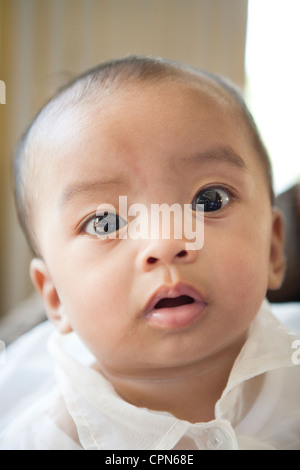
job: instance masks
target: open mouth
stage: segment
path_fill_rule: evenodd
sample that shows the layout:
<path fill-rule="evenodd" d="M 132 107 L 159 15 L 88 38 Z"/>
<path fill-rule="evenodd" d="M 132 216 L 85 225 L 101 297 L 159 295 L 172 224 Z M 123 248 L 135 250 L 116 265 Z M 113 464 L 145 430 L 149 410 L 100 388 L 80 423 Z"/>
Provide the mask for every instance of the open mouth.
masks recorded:
<path fill-rule="evenodd" d="M 153 294 L 145 308 L 144 313 L 144 317 L 150 325 L 163 329 L 171 330 L 189 327 L 194 324 L 197 319 L 202 317 L 206 309 L 206 302 L 199 292 L 194 289 L 193 287 L 183 283 L 178 283 L 177 285 L 169 287 L 170 286 L 162 286 Z"/>
<path fill-rule="evenodd" d="M 154 307 L 155 309 L 168 308 L 172 308 L 190 304 L 194 303 L 195 299 L 187 295 L 182 295 L 177 297 L 171 298 L 163 298 L 157 302 L 155 306 Z"/>

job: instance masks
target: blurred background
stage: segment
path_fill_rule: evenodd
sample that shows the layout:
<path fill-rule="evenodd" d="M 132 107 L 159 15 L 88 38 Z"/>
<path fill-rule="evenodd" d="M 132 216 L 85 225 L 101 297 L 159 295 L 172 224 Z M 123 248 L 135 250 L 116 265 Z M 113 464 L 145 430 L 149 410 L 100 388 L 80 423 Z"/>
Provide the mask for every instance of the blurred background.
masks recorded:
<path fill-rule="evenodd" d="M 300 80 L 299 54 L 300 36 L 299 22 L 300 14 L 300 0 L 294 0 L 0 0 L 0 79 L 6 83 L 6 104 L 0 104 L 0 201 L 1 205 L 0 232 L 0 318 L 10 313 L 12 318 L 20 311 L 17 307 L 22 303 L 23 318 L 17 320 L 19 331 L 26 327 L 28 317 L 35 308 L 36 298 L 31 295 L 33 290 L 28 275 L 28 268 L 31 256 L 17 222 L 11 193 L 10 164 L 12 153 L 18 139 L 36 113 L 49 97 L 64 83 L 79 73 L 101 61 L 133 53 L 156 55 L 177 60 L 227 76 L 241 88 L 260 128 L 262 135 L 273 161 L 276 193 L 283 192 L 300 180 L 300 152 L 298 143 L 300 98 L 299 84 Z"/>

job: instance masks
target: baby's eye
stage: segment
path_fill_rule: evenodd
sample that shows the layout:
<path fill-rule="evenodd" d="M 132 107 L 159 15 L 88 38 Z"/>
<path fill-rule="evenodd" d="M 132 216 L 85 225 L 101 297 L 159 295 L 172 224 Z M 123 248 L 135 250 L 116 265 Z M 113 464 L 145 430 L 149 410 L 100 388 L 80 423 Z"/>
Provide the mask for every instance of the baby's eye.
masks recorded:
<path fill-rule="evenodd" d="M 230 197 L 229 193 L 223 189 L 219 188 L 209 188 L 201 190 L 197 193 L 192 202 L 192 209 L 197 211 L 197 204 L 202 205 L 204 212 L 212 212 L 217 211 L 223 208 L 230 201 Z"/>
<path fill-rule="evenodd" d="M 119 216 L 115 213 L 111 213 L 105 210 L 102 215 L 96 215 L 87 222 L 84 227 L 84 232 L 91 235 L 95 235 L 101 238 L 109 238 L 109 236 L 116 233 L 116 232 L 127 224 L 126 220 Z"/>

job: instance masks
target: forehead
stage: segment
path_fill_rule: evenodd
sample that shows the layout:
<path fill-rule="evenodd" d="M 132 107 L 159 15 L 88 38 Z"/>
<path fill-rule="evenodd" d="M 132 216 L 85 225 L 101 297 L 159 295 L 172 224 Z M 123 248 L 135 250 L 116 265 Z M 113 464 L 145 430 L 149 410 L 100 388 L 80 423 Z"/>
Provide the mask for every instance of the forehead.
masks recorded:
<path fill-rule="evenodd" d="M 58 106 L 54 107 L 54 111 L 46 114 L 42 123 L 38 128 L 34 142 L 34 146 L 38 148 L 38 153 L 42 150 L 46 161 L 48 150 L 51 160 L 58 162 L 67 155 L 69 151 L 80 149 L 83 143 L 87 144 L 91 136 L 96 140 L 104 140 L 121 135 L 124 130 L 129 140 L 141 134 L 137 131 L 142 131 L 142 135 L 154 133 L 160 128 L 159 138 L 171 129 L 181 128 L 181 136 L 184 132 L 186 123 L 191 130 L 196 126 L 204 128 L 222 123 L 224 129 L 232 129 L 240 127 L 241 121 L 240 117 L 241 113 L 239 107 L 228 93 L 219 86 L 206 80 L 187 79 L 183 77 L 175 77 L 154 82 L 135 83 L 120 87 L 109 93 L 102 90 L 92 91 L 89 100 L 84 99 L 73 107 L 64 102 L 64 97 L 61 98 Z M 109 144 L 114 144 L 114 138 Z"/>
<path fill-rule="evenodd" d="M 213 86 L 207 81 L 176 79 L 150 83 L 143 83 L 122 87 L 109 94 L 99 93 L 93 104 L 84 102 L 74 107 L 67 107 L 54 119 L 46 121 L 39 131 L 38 144 L 33 152 L 39 189 L 38 193 L 44 192 L 47 184 L 55 184 L 57 191 L 62 187 L 76 185 L 77 180 L 94 180 L 96 175 L 101 173 L 101 179 L 110 179 L 112 175 L 117 179 L 126 176 L 138 175 L 141 183 L 149 172 L 158 177 L 167 176 L 168 168 L 174 169 L 178 161 L 212 149 L 233 147 L 236 154 L 249 154 L 244 150 L 249 144 L 240 111 L 233 99 L 219 87 Z"/>

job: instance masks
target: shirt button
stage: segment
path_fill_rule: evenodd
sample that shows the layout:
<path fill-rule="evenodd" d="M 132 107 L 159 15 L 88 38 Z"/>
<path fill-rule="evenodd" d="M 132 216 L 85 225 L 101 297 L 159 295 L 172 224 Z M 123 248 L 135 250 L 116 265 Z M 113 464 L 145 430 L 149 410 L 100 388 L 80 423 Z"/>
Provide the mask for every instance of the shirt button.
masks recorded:
<path fill-rule="evenodd" d="M 221 429 L 215 428 L 211 428 L 209 432 L 207 446 L 209 450 L 228 450 L 229 448 L 229 443 L 227 438 L 225 434 Z"/>

